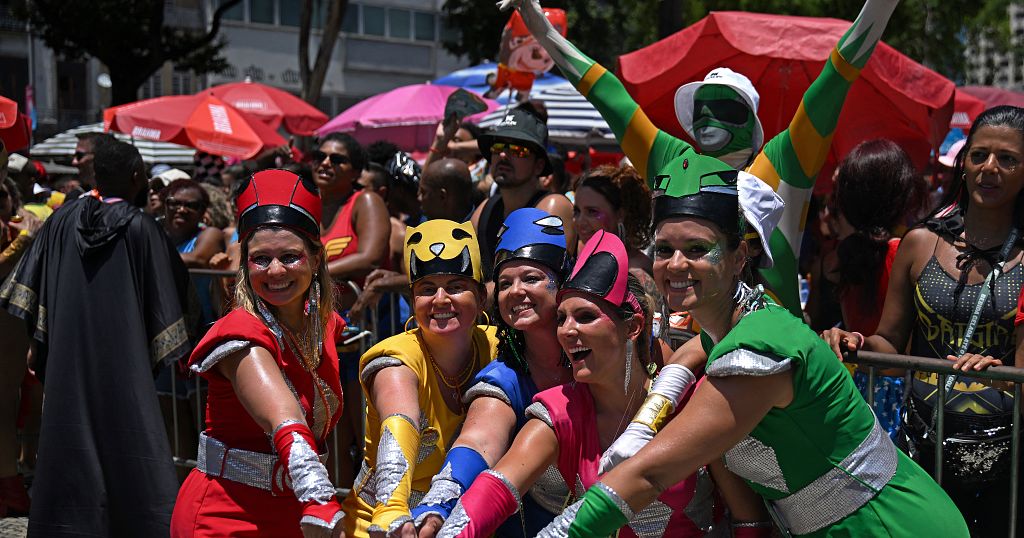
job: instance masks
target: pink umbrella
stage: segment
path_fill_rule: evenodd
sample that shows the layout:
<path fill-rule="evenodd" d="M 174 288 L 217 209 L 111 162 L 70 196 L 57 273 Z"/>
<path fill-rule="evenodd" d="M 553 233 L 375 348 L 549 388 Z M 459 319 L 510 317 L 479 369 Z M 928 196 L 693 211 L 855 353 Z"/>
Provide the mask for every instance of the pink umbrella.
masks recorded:
<path fill-rule="evenodd" d="M 317 130 L 317 134 L 322 136 L 334 132 L 348 132 L 362 144 L 368 144 L 380 140 L 387 140 L 407 151 L 426 151 L 434 138 L 437 124 L 442 120 L 448 96 L 458 88 L 449 86 L 426 84 L 418 84 L 398 88 L 363 100 L 328 122 Z M 486 112 L 470 117 L 468 121 L 477 121 L 484 115 L 500 106 L 497 102 L 485 99 L 489 108 Z"/>

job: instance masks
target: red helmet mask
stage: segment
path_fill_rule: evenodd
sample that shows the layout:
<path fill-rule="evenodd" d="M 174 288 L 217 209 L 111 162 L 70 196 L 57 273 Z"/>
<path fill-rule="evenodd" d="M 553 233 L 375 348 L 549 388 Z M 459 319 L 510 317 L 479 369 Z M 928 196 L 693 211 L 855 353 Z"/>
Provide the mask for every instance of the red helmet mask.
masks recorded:
<path fill-rule="evenodd" d="M 282 226 L 293 230 L 315 242 L 319 242 L 322 207 L 318 189 L 313 182 L 287 170 L 271 169 L 258 172 L 242 181 L 236 200 L 239 241 L 243 241 L 259 227 L 266 225 Z"/>

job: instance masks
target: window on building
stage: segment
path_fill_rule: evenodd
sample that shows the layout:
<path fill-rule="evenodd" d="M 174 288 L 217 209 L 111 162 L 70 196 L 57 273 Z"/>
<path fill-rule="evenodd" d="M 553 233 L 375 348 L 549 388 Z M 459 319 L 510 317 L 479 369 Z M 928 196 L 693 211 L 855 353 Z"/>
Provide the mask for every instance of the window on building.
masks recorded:
<path fill-rule="evenodd" d="M 447 19 L 443 18 L 442 17 L 440 37 L 442 41 L 454 42 L 458 42 L 460 37 L 460 30 L 457 28 L 449 25 Z"/>
<path fill-rule="evenodd" d="M 353 34 L 359 33 L 359 24 L 360 4 L 349 3 L 346 8 L 342 26 L 342 31 L 346 33 Z"/>
<path fill-rule="evenodd" d="M 227 20 L 242 21 L 244 18 L 244 11 L 243 2 L 239 2 L 239 3 L 226 10 L 222 16 L 222 20 Z M 218 0 L 215 5 L 219 6 L 227 2 L 224 0 Z"/>
<path fill-rule="evenodd" d="M 181 95 L 193 93 L 193 77 L 191 72 L 174 70 L 172 73 L 171 82 L 171 95 Z"/>
<path fill-rule="evenodd" d="M 163 96 L 162 79 L 162 75 L 160 70 L 140 86 L 139 93 L 139 99 L 146 99 Z"/>
<path fill-rule="evenodd" d="M 434 14 L 425 12 L 414 12 L 414 32 L 413 39 L 421 41 L 436 41 L 436 18 Z"/>
<path fill-rule="evenodd" d="M 411 35 L 412 15 L 409 10 L 389 8 L 387 16 L 388 18 L 388 36 L 393 38 L 404 39 L 409 39 Z"/>
<path fill-rule="evenodd" d="M 300 23 L 301 11 L 301 0 L 280 0 L 280 9 L 279 16 L 281 25 L 286 26 L 298 27 Z"/>
<path fill-rule="evenodd" d="M 385 22 L 386 12 L 385 8 L 376 6 L 363 5 L 361 8 L 362 32 L 363 34 L 375 36 L 385 36 Z"/>
<path fill-rule="evenodd" d="M 251 23 L 274 24 L 275 20 L 274 12 L 275 0 L 250 0 L 249 13 Z"/>

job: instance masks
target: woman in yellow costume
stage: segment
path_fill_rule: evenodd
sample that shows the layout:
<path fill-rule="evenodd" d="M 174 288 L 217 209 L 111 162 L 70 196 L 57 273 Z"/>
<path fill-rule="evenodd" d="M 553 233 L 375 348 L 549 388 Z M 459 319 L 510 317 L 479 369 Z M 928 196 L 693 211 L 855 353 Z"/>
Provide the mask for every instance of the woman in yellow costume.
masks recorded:
<path fill-rule="evenodd" d="M 403 262 L 412 283 L 414 317 L 417 327 L 376 344 L 360 360 L 360 380 L 367 403 L 364 461 L 353 489 L 344 502 L 347 537 L 386 536 L 416 536 L 410 512 L 429 488 L 431 478 L 440 472 L 447 450 L 464 418 L 466 409 L 460 396 L 479 369 L 491 361 L 497 348 L 494 328 L 476 326 L 478 315 L 483 311 L 484 291 L 478 242 L 472 225 L 434 219 L 407 231 Z"/>

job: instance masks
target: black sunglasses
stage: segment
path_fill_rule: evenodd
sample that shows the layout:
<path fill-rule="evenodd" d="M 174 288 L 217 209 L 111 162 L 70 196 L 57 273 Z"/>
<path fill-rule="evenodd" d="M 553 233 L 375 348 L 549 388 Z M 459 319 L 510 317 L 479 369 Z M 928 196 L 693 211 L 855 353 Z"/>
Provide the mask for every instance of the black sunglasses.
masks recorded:
<path fill-rule="evenodd" d="M 694 99 L 694 119 L 697 119 L 705 115 L 705 108 L 710 115 L 719 120 L 728 123 L 736 125 L 742 125 L 747 122 L 750 110 L 745 104 L 731 99 L 712 99 L 708 100 Z"/>
<path fill-rule="evenodd" d="M 200 201 L 180 201 L 173 198 L 167 198 L 164 202 L 165 207 L 171 211 L 175 211 L 182 207 L 197 213 L 205 210 L 204 204 Z"/>
<path fill-rule="evenodd" d="M 351 163 L 351 159 L 347 156 L 339 153 L 331 153 L 329 154 L 319 150 L 314 150 L 309 153 L 311 161 L 315 163 L 320 163 L 324 161 L 324 159 L 329 158 L 332 165 L 337 166 Z"/>

